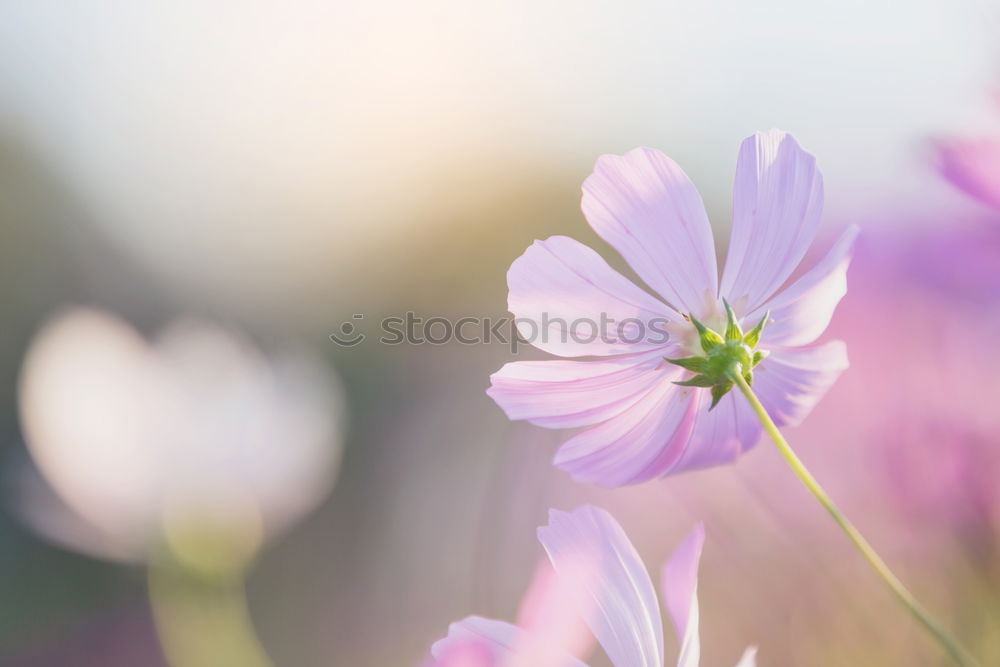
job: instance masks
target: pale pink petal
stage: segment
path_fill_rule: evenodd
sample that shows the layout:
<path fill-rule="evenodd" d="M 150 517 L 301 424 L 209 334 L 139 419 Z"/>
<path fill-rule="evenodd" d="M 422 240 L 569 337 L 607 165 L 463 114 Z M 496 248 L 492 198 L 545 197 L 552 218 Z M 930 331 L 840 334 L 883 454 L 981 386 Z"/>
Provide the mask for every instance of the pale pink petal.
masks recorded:
<path fill-rule="evenodd" d="M 571 512 L 551 511 L 549 525 L 538 529 L 538 536 L 559 575 L 574 579 L 580 569 L 574 565 L 581 559 L 594 559 L 599 565 L 597 581 L 582 581 L 597 606 L 596 612 L 587 616 L 591 629 L 615 667 L 663 667 L 663 645 L 662 622 L 654 588 L 642 560 L 620 526 L 606 511 L 590 506 L 583 506 Z"/>
<path fill-rule="evenodd" d="M 681 378 L 684 372 L 676 365 L 664 373 L 658 385 L 632 406 L 617 416 L 576 435 L 562 445 L 554 460 L 556 466 L 568 472 L 576 481 L 614 487 L 638 483 L 660 476 L 672 468 L 683 452 L 694 425 L 697 402 L 692 389 L 675 385 L 673 381 Z"/>
<path fill-rule="evenodd" d="M 778 293 L 744 320 L 748 326 L 755 326 L 766 310 L 770 310 L 770 320 L 763 332 L 762 339 L 765 345 L 797 346 L 811 344 L 825 331 L 839 302 L 846 293 L 847 287 L 846 275 L 858 229 L 852 225 L 818 264 L 787 288 Z"/>
<path fill-rule="evenodd" d="M 587 667 L 586 664 L 563 651 L 554 650 L 544 637 L 538 637 L 534 643 L 525 630 L 506 622 L 475 616 L 470 616 L 449 626 L 448 635 L 432 644 L 431 652 L 436 667 Z M 544 653 L 525 653 L 529 650 L 537 651 L 540 646 L 546 647 Z"/>
<path fill-rule="evenodd" d="M 438 654 L 430 660 L 425 662 L 425 667 L 501 667 L 501 663 L 495 656 L 490 644 L 483 640 L 476 638 L 466 638 L 464 639 L 445 639 L 440 641 L 441 645 L 436 652 Z"/>
<path fill-rule="evenodd" d="M 718 278 L 712 230 L 698 191 L 678 165 L 659 151 L 647 148 L 636 148 L 623 156 L 605 155 L 598 159 L 593 173 L 583 184 L 582 209 L 587 220 L 597 233 L 617 250 L 641 278 L 673 306 L 685 312 L 700 312 L 707 300 L 715 298 Z"/>
<path fill-rule="evenodd" d="M 740 312 L 750 312 L 758 307 L 781 286 L 799 264 L 813 240 L 819 223 L 823 201 L 822 178 L 813 156 L 802 149 L 792 136 L 777 130 L 758 132 L 744 141 L 739 150 L 733 196 L 733 221 L 731 238 L 720 291 Z"/>
<path fill-rule="evenodd" d="M 563 576 L 558 576 L 549 560 L 542 560 L 537 568 L 531 584 L 524 596 L 518 614 L 517 626 L 524 630 L 516 644 L 515 654 L 503 667 L 535 667 L 566 664 L 567 656 L 586 656 L 592 651 L 595 640 L 586 623 L 586 618 L 594 607 L 594 602 L 587 591 L 599 575 L 598 563 L 587 559 L 567 563 Z"/>
<path fill-rule="evenodd" d="M 1000 140 L 954 140 L 939 143 L 938 147 L 939 167 L 943 175 L 954 185 L 970 195 L 993 207 L 1000 208 Z"/>
<path fill-rule="evenodd" d="M 705 537 L 703 524 L 699 523 L 678 547 L 664 565 L 661 576 L 661 588 L 666 608 L 676 630 L 681 646 L 677 667 L 697 667 L 700 657 L 699 618 L 699 608 L 697 594 L 698 568 Z"/>
<path fill-rule="evenodd" d="M 538 348 L 559 356 L 603 356 L 642 352 L 663 347 L 669 340 L 662 325 L 681 319 L 679 315 L 614 270 L 592 249 L 568 237 L 554 236 L 542 241 L 537 241 L 512 263 L 507 275 L 509 291 L 508 308 L 515 315 L 517 328 L 523 338 Z"/>
<path fill-rule="evenodd" d="M 614 417 L 633 405 L 649 392 L 671 368 L 661 351 L 590 361 L 551 360 L 508 363 L 491 377 L 491 387 L 487 392 L 505 412 L 510 419 L 522 419 L 546 428 L 572 428 L 591 425 Z"/>
<path fill-rule="evenodd" d="M 756 667 L 756 663 L 757 647 L 748 647 L 735 667 Z"/>
<path fill-rule="evenodd" d="M 500 667 L 504 659 L 510 655 L 511 648 L 521 632 L 519 628 L 509 623 L 476 616 L 470 616 L 449 626 L 448 635 L 434 643 L 430 649 L 438 667 Z"/>
<path fill-rule="evenodd" d="M 846 347 L 842 341 L 832 341 L 823 345 L 800 348 L 771 349 L 770 354 L 754 371 L 755 380 L 753 388 L 770 416 L 778 426 L 794 426 L 801 422 L 824 395 L 843 371 L 848 367 Z"/>
<path fill-rule="evenodd" d="M 690 470 L 699 469 L 732 462 L 759 441 L 762 428 L 759 421 L 742 395 L 733 390 L 723 397 L 714 409 L 709 410 L 712 401 L 709 389 L 698 389 L 698 405 L 694 428 L 683 454 L 667 473 L 672 474 Z"/>

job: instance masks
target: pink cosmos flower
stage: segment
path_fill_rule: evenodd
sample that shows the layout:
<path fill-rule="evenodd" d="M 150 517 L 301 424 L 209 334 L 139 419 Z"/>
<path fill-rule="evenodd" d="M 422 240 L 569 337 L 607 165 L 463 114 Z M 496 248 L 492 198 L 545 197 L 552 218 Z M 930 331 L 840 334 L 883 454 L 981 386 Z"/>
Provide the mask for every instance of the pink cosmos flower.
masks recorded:
<path fill-rule="evenodd" d="M 732 233 L 724 270 L 719 280 L 711 226 L 697 190 L 678 165 L 659 151 L 641 147 L 622 156 L 602 155 L 583 187 L 582 211 L 593 229 L 620 253 L 635 272 L 658 296 L 653 296 L 610 267 L 594 250 L 572 239 L 558 235 L 532 244 L 508 271 L 509 309 L 517 317 L 519 332 L 541 350 L 563 357 L 594 357 L 598 359 L 510 362 L 492 376 L 489 394 L 511 418 L 550 428 L 583 428 L 560 447 L 554 463 L 578 480 L 612 487 L 637 483 L 676 472 L 731 462 L 757 442 L 762 429 L 743 398 L 729 391 L 712 410 L 709 388 L 677 386 L 693 374 L 665 359 L 702 356 L 696 329 L 685 315 L 691 315 L 716 331 L 725 331 L 725 298 L 741 324 L 753 326 L 768 318 L 757 346 L 768 356 L 755 369 L 755 391 L 779 427 L 800 422 L 848 365 L 842 342 L 815 345 L 846 290 L 846 272 L 857 229 L 849 228 L 823 259 L 793 282 L 786 284 L 811 246 L 819 224 L 823 198 L 822 180 L 813 156 L 803 150 L 791 135 L 775 130 L 757 133 L 743 141 L 738 155 L 734 188 Z"/>
<path fill-rule="evenodd" d="M 1000 209 L 1000 139 L 952 139 L 937 143 L 939 168 L 943 176 L 954 185 L 969 195 L 996 209 Z"/>
<path fill-rule="evenodd" d="M 568 611 L 583 618 L 615 667 L 664 667 L 665 663 L 661 612 L 653 584 L 641 559 L 621 527 L 608 512 L 592 506 L 584 506 L 570 512 L 550 511 L 550 525 L 539 528 L 538 535 L 557 575 L 568 590 L 577 592 L 582 604 Z M 504 622 L 477 617 L 469 617 L 450 626 L 448 636 L 434 644 L 432 651 L 437 667 L 509 667 L 513 665 L 529 665 L 533 667 L 587 667 L 568 652 L 556 653 L 550 649 L 545 660 L 533 659 L 527 661 L 522 647 L 537 645 L 531 635 L 541 635 Z M 700 658 L 699 611 L 697 596 L 697 574 L 704 538 L 704 527 L 699 524 L 677 549 L 663 567 L 661 584 L 665 605 L 681 644 L 677 667 L 697 667 Z M 751 667 L 755 665 L 756 648 L 748 648 L 736 667 Z"/>

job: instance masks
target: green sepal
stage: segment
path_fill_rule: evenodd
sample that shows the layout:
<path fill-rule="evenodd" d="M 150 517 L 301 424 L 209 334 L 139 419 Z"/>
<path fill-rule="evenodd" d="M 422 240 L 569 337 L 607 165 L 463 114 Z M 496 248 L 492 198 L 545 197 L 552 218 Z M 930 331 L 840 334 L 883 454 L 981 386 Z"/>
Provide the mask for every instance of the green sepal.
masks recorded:
<path fill-rule="evenodd" d="M 705 357 L 689 357 L 687 358 L 681 358 L 677 359 L 665 358 L 665 360 L 673 364 L 680 366 L 685 369 L 697 373 L 704 373 L 708 368 L 708 359 Z"/>
<path fill-rule="evenodd" d="M 712 385 L 711 394 L 713 399 L 709 409 L 710 412 L 718 403 L 732 388 L 734 386 L 732 382 L 727 383 Z"/>
<path fill-rule="evenodd" d="M 725 340 L 717 333 L 704 325 L 692 315 L 689 315 L 689 318 L 696 328 L 699 334 L 700 343 L 703 350 L 707 353 L 719 345 L 724 344 Z"/>
<path fill-rule="evenodd" d="M 699 387 L 713 387 L 717 385 L 717 380 L 703 374 L 698 374 L 684 381 L 676 381 L 673 383 L 680 386 Z"/>
<path fill-rule="evenodd" d="M 758 343 L 763 329 L 770 317 L 770 311 L 767 310 L 757 325 L 748 333 L 743 338 L 744 342 L 751 348 L 755 347 Z"/>
<path fill-rule="evenodd" d="M 728 301 L 724 297 L 723 301 L 727 316 L 727 326 L 725 332 L 725 341 L 738 341 L 744 338 L 744 334 Z"/>
<path fill-rule="evenodd" d="M 709 410 L 713 409 L 718 403 L 734 386 L 734 379 L 740 377 L 752 386 L 754 379 L 753 369 L 767 356 L 768 352 L 754 349 L 770 316 L 770 311 L 766 312 L 755 328 L 747 334 L 743 333 L 734 311 L 728 302 L 724 299 L 727 321 L 724 337 L 707 327 L 692 315 L 686 316 L 698 332 L 701 346 L 705 353 L 704 357 L 696 356 L 665 360 L 695 374 L 684 381 L 674 381 L 676 385 L 711 389 L 712 400 Z"/>

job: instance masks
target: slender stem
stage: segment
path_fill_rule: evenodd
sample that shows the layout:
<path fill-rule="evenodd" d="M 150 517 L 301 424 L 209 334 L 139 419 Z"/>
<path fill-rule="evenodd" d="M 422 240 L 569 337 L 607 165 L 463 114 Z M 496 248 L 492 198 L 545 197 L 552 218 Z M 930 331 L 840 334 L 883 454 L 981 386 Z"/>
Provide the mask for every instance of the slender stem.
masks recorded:
<path fill-rule="evenodd" d="M 161 561 L 149 565 L 149 593 L 155 621 L 163 650 L 171 667 L 273 667 L 253 629 L 248 609 L 242 577 L 237 573 L 209 576 L 186 569 L 177 562 Z"/>
<path fill-rule="evenodd" d="M 796 475 L 832 517 L 879 576 L 898 599 L 934 637 L 957 664 L 963 667 L 977 667 L 978 663 L 968 653 L 916 599 L 853 524 L 840 510 L 798 457 L 781 433 L 741 374 L 733 371 L 729 375 L 751 406 L 769 436 L 782 456 Z"/>

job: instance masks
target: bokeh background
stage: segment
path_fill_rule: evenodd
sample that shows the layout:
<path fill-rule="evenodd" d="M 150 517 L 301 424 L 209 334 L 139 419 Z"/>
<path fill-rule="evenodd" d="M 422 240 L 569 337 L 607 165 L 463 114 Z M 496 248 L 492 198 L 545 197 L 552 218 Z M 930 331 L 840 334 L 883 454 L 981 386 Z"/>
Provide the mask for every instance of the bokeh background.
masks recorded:
<path fill-rule="evenodd" d="M 575 485 L 548 465 L 560 435 L 508 421 L 484 394 L 489 374 L 513 356 L 505 345 L 384 345 L 376 341 L 379 318 L 406 313 L 448 317 L 505 315 L 507 265 L 533 240 L 561 232 L 612 255 L 579 214 L 579 187 L 598 155 L 644 145 L 660 148 L 680 163 L 700 188 L 724 250 L 737 145 L 755 129 L 785 128 L 817 157 L 826 179 L 825 239 L 852 222 L 864 228 L 846 297 L 827 336 L 846 340 L 853 365 L 803 426 L 788 434 L 805 460 L 917 594 L 990 665 L 1000 662 L 1000 213 L 941 176 L 941 141 L 1000 137 L 1000 6 L 974 0 L 889 2 L 507 0 L 404 2 L 5 2 L 0 5 L 0 465 L 5 489 L 0 507 L 0 664 L 21 667 L 161 665 L 141 570 L 90 558 L 49 544 L 23 525 L 16 481 L 27 454 L 18 415 L 17 378 L 30 338 L 53 312 L 70 304 L 100 305 L 151 333 L 177 316 L 195 314 L 238 326 L 259 342 L 292 339 L 327 360 L 340 377 L 347 401 L 347 429 L 339 479 L 323 506 L 262 554 L 249 580 L 250 605 L 263 642 L 280 666 L 414 666 L 451 621 L 474 612 L 511 620 L 541 552 L 533 536 L 549 508 L 601 503 L 620 519 L 652 570 L 699 518 L 707 522 L 708 539 L 701 577 L 704 665 L 733 664 L 745 645 L 758 644 L 761 665 L 938 665 L 943 661 L 765 443 L 733 466 L 613 492 Z M 353 316 L 370 339 L 352 348 L 338 347 L 327 337 Z"/>

